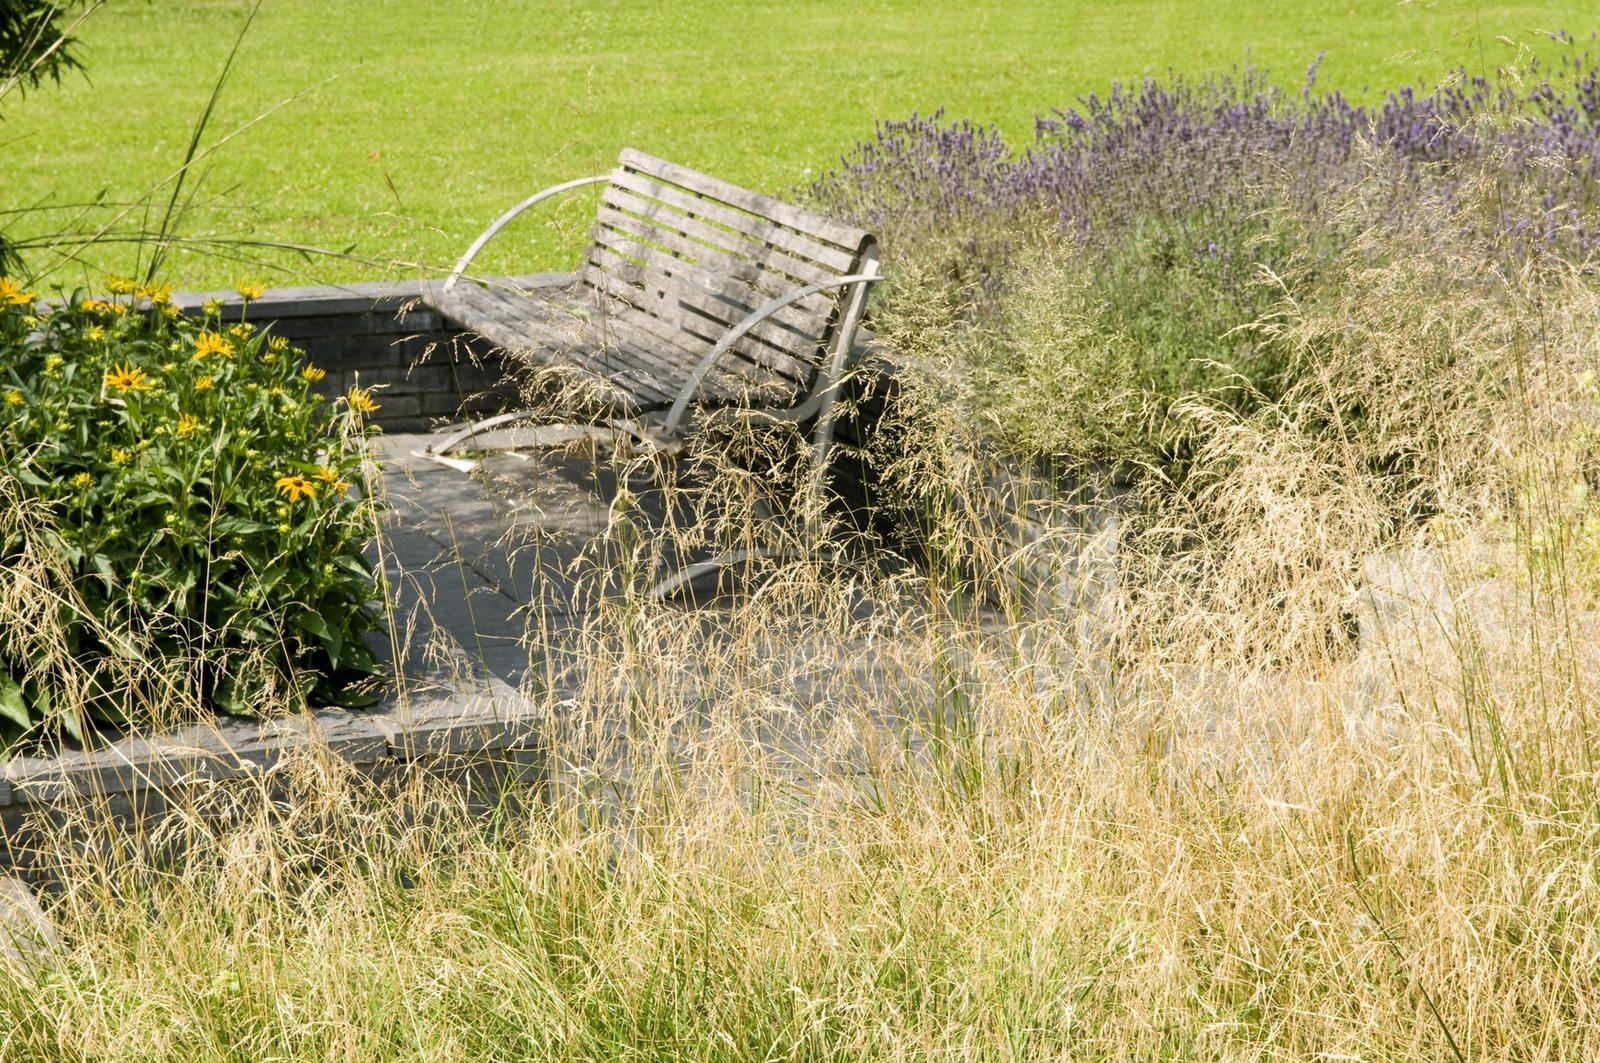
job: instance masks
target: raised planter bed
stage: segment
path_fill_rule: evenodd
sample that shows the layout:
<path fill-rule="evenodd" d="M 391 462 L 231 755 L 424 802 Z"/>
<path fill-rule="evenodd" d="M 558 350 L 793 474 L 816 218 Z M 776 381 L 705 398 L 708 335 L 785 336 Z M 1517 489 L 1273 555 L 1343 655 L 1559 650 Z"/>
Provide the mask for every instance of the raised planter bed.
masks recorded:
<path fill-rule="evenodd" d="M 267 721 L 217 716 L 157 734 L 129 735 L 50 755 L 21 756 L 0 765 L 0 871 L 10 866 L 26 873 L 36 851 L 34 831 L 74 829 L 87 802 L 137 833 L 149 834 L 171 810 L 187 814 L 229 791 L 276 792 L 281 769 L 306 756 L 328 756 L 376 780 L 417 771 L 440 772 L 467 785 L 478 798 L 490 800 L 508 785 L 535 787 L 547 782 L 538 726 L 542 710 L 500 679 L 491 678 L 455 690 L 437 688 L 366 711 L 323 710 Z M 515 373 L 488 344 L 447 327 L 419 299 L 426 281 L 274 289 L 247 306 L 235 292 L 179 292 L 173 298 L 184 312 L 198 313 L 208 300 L 220 301 L 225 321 L 247 316 L 305 349 L 310 360 L 328 372 L 318 389 L 332 397 L 355 385 L 380 388 L 374 421 L 391 433 L 429 431 L 446 421 L 518 405 Z M 464 648 L 479 648 L 488 635 L 507 645 L 516 632 L 508 617 L 519 607 L 519 587 L 499 587 L 452 528 L 431 538 L 410 525 L 393 529 L 404 556 L 387 558 L 420 578 L 411 582 L 390 570 L 392 584 L 414 595 L 471 598 L 471 608 L 429 608 L 429 616 Z M 862 430 L 894 388 L 890 376 L 875 376 L 851 397 L 861 414 L 840 423 L 835 487 L 852 500 L 864 499 L 867 470 L 858 450 Z M 521 286 L 560 283 L 565 275 L 549 274 L 510 279 Z M 477 627 L 470 632 L 453 629 L 463 617 Z M 483 529 L 461 529 L 470 538 Z M 437 509 L 437 496 L 422 508 Z"/>

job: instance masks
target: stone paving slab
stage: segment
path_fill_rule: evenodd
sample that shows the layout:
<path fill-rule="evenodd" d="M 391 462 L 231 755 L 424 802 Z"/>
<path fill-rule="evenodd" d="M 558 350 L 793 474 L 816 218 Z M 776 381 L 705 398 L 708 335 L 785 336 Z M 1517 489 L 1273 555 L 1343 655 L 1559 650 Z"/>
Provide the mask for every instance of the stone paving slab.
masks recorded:
<path fill-rule="evenodd" d="M 592 609 L 600 596 L 620 592 L 619 572 L 601 539 L 613 519 L 612 504 L 619 488 L 610 463 L 590 453 L 551 451 L 489 453 L 481 458 L 479 470 L 469 475 L 428 458 L 423 451 L 436 436 L 394 434 L 382 438 L 389 527 L 424 533 L 437 545 L 434 565 L 456 565 L 471 571 L 487 586 L 520 605 L 522 618 L 578 617 Z M 664 521 L 666 501 L 660 488 L 637 484 L 629 489 L 634 518 L 644 535 Z"/>

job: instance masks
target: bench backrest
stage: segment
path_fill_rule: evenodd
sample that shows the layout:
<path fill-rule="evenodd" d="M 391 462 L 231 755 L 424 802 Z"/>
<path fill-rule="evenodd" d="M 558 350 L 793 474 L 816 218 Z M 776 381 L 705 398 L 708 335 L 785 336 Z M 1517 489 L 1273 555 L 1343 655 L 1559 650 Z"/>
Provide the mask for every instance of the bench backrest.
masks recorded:
<path fill-rule="evenodd" d="M 729 328 L 771 299 L 802 286 L 857 272 L 876 254 L 875 240 L 868 232 L 628 148 L 606 187 L 577 279 L 609 307 L 618 327 L 638 334 L 641 339 L 690 361 L 711 348 Z M 817 353 L 832 337 L 847 293 L 834 289 L 815 294 L 778 312 L 734 346 L 727 368 L 752 383 L 783 378 L 798 391 L 809 389 L 817 369 Z"/>

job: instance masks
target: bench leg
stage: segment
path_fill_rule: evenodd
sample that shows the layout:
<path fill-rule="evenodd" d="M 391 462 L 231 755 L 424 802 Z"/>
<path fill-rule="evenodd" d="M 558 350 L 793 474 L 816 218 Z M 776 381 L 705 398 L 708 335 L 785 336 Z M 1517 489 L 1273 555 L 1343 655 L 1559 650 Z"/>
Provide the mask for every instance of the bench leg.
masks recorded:
<path fill-rule="evenodd" d="M 515 449 L 536 449 L 560 446 L 579 441 L 614 442 L 619 435 L 627 435 L 651 448 L 657 445 L 645 426 L 635 421 L 616 419 L 596 424 L 536 424 L 531 431 L 531 438 L 519 442 Z M 415 454 L 462 472 L 472 472 L 479 464 L 474 460 L 451 457 L 450 453 L 478 435 L 520 422 L 535 422 L 540 415 L 531 410 L 496 415 L 468 425 Z"/>
<path fill-rule="evenodd" d="M 814 557 L 832 561 L 838 560 L 838 554 L 830 548 L 822 547 L 810 554 L 790 548 L 735 550 L 723 552 L 708 560 L 687 565 L 654 584 L 646 593 L 647 598 L 658 601 L 668 600 L 676 596 L 699 579 L 714 572 L 747 564 L 755 560 L 798 561 L 808 557 Z"/>

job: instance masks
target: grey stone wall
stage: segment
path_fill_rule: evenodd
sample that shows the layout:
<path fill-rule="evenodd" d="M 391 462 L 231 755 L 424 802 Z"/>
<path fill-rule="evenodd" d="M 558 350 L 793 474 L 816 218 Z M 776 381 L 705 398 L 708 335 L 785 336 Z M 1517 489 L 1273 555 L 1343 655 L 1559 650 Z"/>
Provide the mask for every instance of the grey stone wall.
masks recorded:
<path fill-rule="evenodd" d="M 237 292 L 182 292 L 173 297 L 186 313 L 198 314 L 208 299 L 220 300 L 224 320 L 235 321 L 244 315 L 304 349 L 310 361 L 328 372 L 316 389 L 330 399 L 357 385 L 374 389 L 380 408 L 372 420 L 389 431 L 422 431 L 447 422 L 515 407 L 518 385 L 492 346 L 448 326 L 420 300 L 424 287 L 434 280 L 277 288 L 247 307 Z M 537 284 L 543 277 L 514 278 L 518 284 Z"/>

